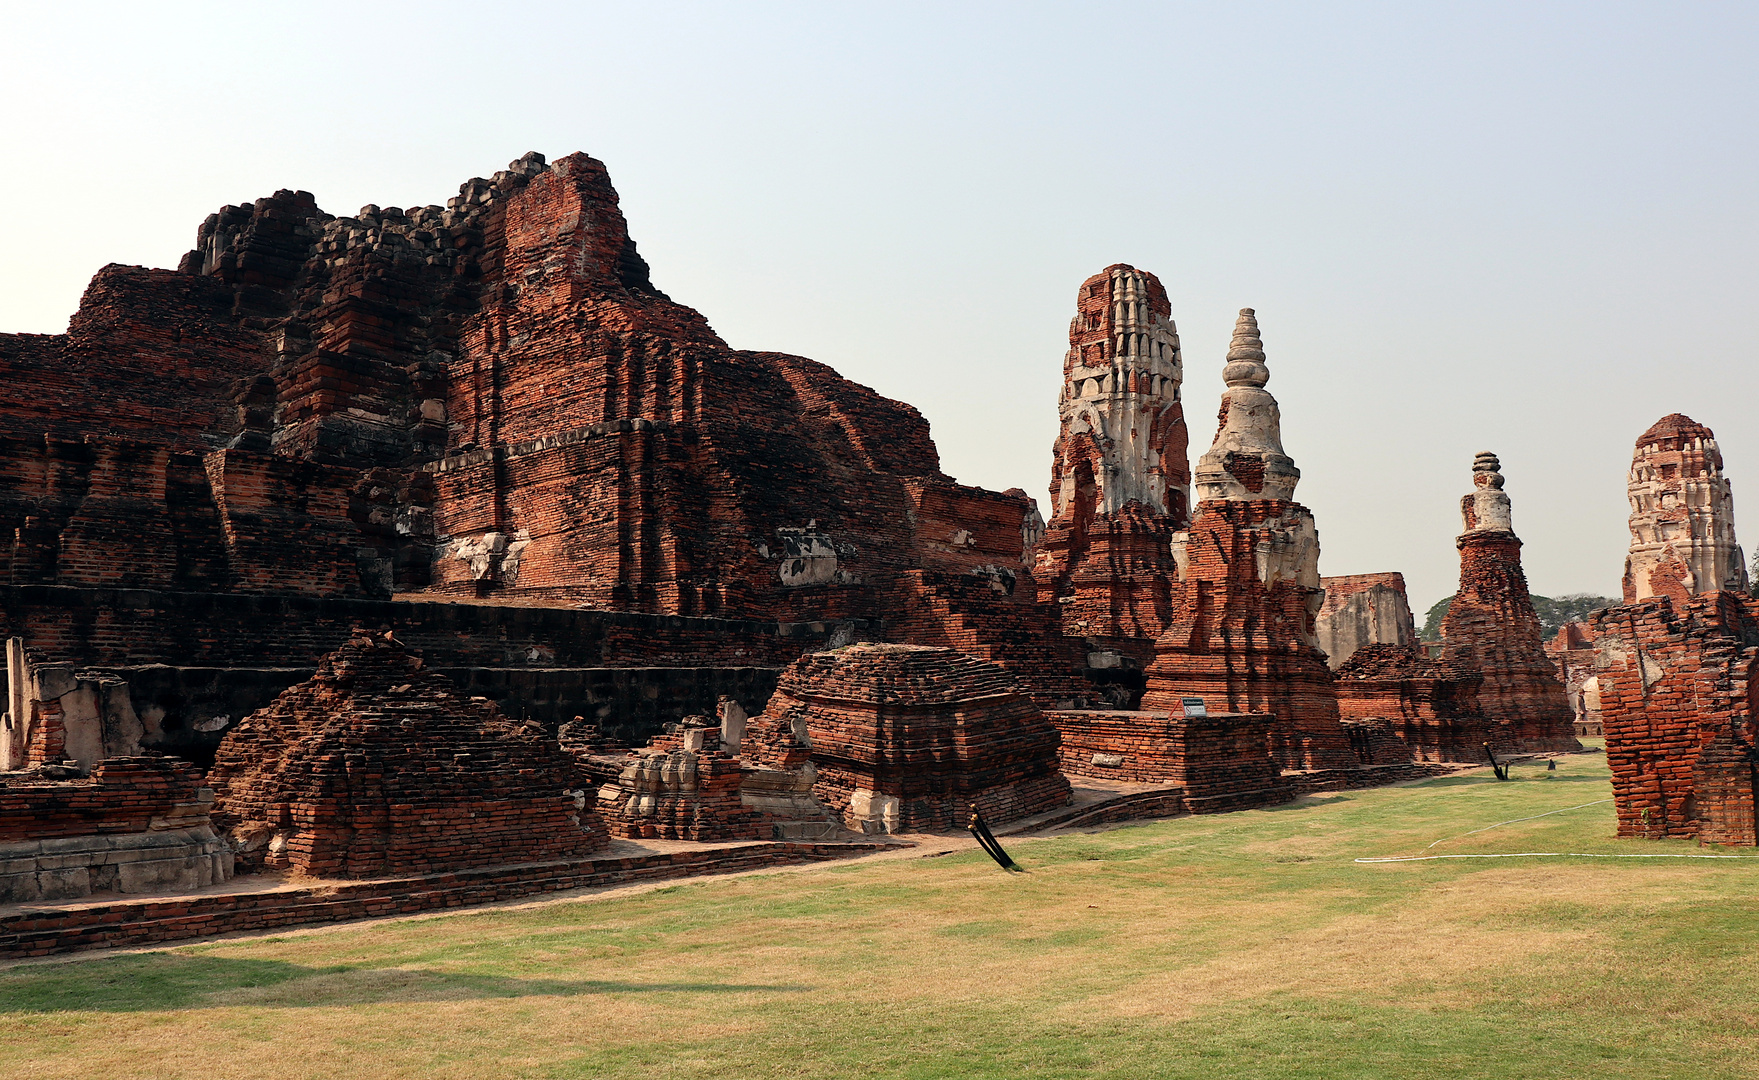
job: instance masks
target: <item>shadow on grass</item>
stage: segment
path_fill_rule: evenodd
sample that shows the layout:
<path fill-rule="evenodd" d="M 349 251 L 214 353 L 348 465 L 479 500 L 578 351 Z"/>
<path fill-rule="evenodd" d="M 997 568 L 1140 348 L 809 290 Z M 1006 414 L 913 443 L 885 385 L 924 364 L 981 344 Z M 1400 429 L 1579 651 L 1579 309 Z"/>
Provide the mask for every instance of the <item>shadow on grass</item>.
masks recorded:
<path fill-rule="evenodd" d="M 646 983 L 598 980 L 529 979 L 412 969 L 338 966 L 310 967 L 279 961 L 156 953 L 85 962 L 26 967 L 0 973 L 0 1014 L 67 1012 L 149 1012 L 239 1006 L 291 1008 L 402 1002 L 635 993 L 798 993 L 815 989 L 806 985 L 693 982 Z"/>

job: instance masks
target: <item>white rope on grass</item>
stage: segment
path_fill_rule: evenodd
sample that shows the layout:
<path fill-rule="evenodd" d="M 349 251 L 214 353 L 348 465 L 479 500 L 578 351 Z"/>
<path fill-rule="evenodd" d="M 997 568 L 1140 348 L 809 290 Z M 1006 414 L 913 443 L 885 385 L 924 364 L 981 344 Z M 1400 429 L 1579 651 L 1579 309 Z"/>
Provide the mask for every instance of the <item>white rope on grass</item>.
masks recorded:
<path fill-rule="evenodd" d="M 1464 833 L 1438 840 L 1425 847 L 1426 851 L 1441 843 L 1490 830 L 1504 825 L 1538 819 L 1543 817 L 1613 801 L 1612 797 L 1547 812 L 1537 815 L 1500 822 Z"/>
<path fill-rule="evenodd" d="M 1389 863 L 1451 859 L 1490 859 L 1520 857 L 1577 857 L 1600 858 L 1640 858 L 1734 859 L 1738 860 L 1759 861 L 1759 856 L 1675 853 L 1628 854 L 1622 853 L 1533 852 L 1482 854 L 1454 854 L 1419 856 L 1357 858 L 1354 863 Z"/>

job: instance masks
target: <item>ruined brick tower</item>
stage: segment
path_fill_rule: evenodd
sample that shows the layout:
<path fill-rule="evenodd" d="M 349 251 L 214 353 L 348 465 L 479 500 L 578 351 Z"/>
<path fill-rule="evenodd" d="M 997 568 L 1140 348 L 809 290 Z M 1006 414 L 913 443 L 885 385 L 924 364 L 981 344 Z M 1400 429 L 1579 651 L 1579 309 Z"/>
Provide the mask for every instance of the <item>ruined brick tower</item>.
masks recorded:
<path fill-rule="evenodd" d="M 1359 766 L 1341 725 L 1333 677 L 1316 643 L 1315 616 L 1324 599 L 1318 572 L 1319 543 L 1312 512 L 1291 499 L 1300 474 L 1280 443 L 1280 416 L 1275 398 L 1263 388 L 1270 378 L 1254 311 L 1240 312 L 1227 358 L 1220 430 L 1194 471 L 1198 500 L 1189 530 L 1173 537 L 1172 553 L 1177 569 L 1172 618 L 1158 641 L 1142 709 L 1178 710 L 1182 696 L 1202 696 L 1210 710 L 1271 713 L 1271 753 L 1284 768 L 1301 769 Z"/>
<path fill-rule="evenodd" d="M 1059 436 L 1053 448 L 1052 515 L 1039 551 L 1036 577 L 1061 604 L 1064 633 L 1101 637 L 1155 637 L 1164 629 L 1171 605 L 1170 537 L 1188 521 L 1190 475 L 1187 463 L 1187 433 L 1180 396 L 1183 371 L 1179 340 L 1164 287 L 1154 275 L 1119 263 L 1084 281 L 1079 292 L 1065 360 Z"/>
<path fill-rule="evenodd" d="M 1580 750 L 1573 732 L 1573 713 L 1553 663 L 1544 651 L 1541 624 L 1534 609 L 1519 555 L 1522 542 L 1512 530 L 1512 510 L 1496 454 L 1477 453 L 1473 467 L 1474 492 L 1461 499 L 1464 532 L 1456 539 L 1461 556 L 1460 586 L 1441 625 L 1445 660 L 1483 675 L 1478 699 L 1491 720 L 1511 723 L 1516 749 L 1533 752 Z"/>
<path fill-rule="evenodd" d="M 1623 579 L 1623 597 L 1627 603 L 1660 594 L 1682 599 L 1692 595 L 1724 590 L 1745 591 L 1749 584 L 1744 558 L 1735 536 L 1731 485 L 1722 473 L 1721 453 L 1710 429 L 1677 412 L 1662 418 L 1637 440 L 1628 482 L 1632 541 Z"/>

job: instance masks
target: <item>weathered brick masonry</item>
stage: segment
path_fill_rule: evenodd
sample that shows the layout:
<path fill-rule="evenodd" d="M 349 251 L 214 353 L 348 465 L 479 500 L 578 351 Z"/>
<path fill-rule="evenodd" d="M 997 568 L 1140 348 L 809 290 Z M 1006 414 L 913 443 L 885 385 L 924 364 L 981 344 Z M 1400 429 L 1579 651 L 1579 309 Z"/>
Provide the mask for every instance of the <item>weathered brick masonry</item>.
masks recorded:
<path fill-rule="evenodd" d="M 409 592 L 763 622 L 894 621 L 911 640 L 948 640 L 979 624 L 1012 628 L 986 651 L 1048 700 L 1069 700 L 1082 657 L 1037 633 L 1057 616 L 1039 603 L 1030 568 L 1042 523 L 1030 498 L 955 485 L 943 472 L 922 416 L 803 357 L 728 349 L 702 317 L 654 288 L 601 162 L 577 153 L 552 164 L 530 153 L 490 179 L 471 179 L 445 207 L 363 207 L 356 216 L 330 216 L 307 193 L 286 191 L 211 215 L 177 271 L 105 267 L 63 336 L 0 335 L 0 530 L 12 538 L 0 585 L 147 589 L 167 593 L 381 599 Z M 138 611 L 98 612 L 88 630 L 32 620 L 16 628 L 41 660 L 115 663 L 72 654 L 73 637 L 110 637 L 109 653 L 143 649 L 123 642 Z M 727 664 L 695 643 L 677 667 Z M 296 648 L 253 663 L 297 669 Z M 180 667 L 206 666 L 194 655 L 164 661 Z M 141 640 L 172 627 L 143 626 Z"/>
<path fill-rule="evenodd" d="M 401 915 L 511 900 L 551 892 L 707 874 L 729 873 L 859 856 L 888 845 L 877 843 L 782 843 L 772 842 L 631 855 L 616 855 L 507 867 L 493 867 L 413 877 L 268 888 L 262 890 L 0 911 L 0 958 L 15 959 L 93 948 L 135 947 L 230 933 L 258 932 L 286 927 Z"/>
<path fill-rule="evenodd" d="M 1658 596 L 1598 612 L 1590 621 L 1598 653 L 1596 665 L 1608 757 L 1621 837 L 1696 836 L 1707 843 L 1754 844 L 1755 718 L 1759 713 L 1759 599 L 1727 591 L 1685 598 Z"/>
<path fill-rule="evenodd" d="M 1478 692 L 1484 679 L 1475 669 L 1421 656 L 1413 648 L 1387 644 L 1361 646 L 1337 672 L 1336 688 L 1339 711 L 1345 722 L 1383 720 L 1404 743 L 1411 758 L 1424 762 L 1485 763 L 1485 745 L 1502 755 L 1517 751 L 1513 722 L 1492 720 L 1479 705 Z"/>
<path fill-rule="evenodd" d="M 1155 275 L 1119 263 L 1084 281 L 1077 296 L 1077 313 L 1071 322 L 1051 480 L 1052 515 L 1038 552 L 1037 575 L 1047 596 L 1058 602 L 1063 632 L 1074 636 L 1154 638 L 1165 628 L 1172 606 L 1170 537 L 1188 521 L 1190 503 L 1187 432 L 1180 395 L 1183 371 L 1179 340 L 1165 289 Z"/>
<path fill-rule="evenodd" d="M 1172 552 L 1179 573 L 1173 614 L 1157 643 L 1142 709 L 1174 713 L 1184 696 L 1202 697 L 1211 710 L 1268 714 L 1274 718 L 1270 735 L 1272 756 L 1286 769 L 1336 769 L 1360 765 L 1341 726 L 1331 670 L 1317 647 L 1314 619 L 1322 601 L 1317 564 L 1320 543 L 1311 512 L 1291 499 L 1301 473 L 1281 448 L 1278 403 L 1263 387 L 1270 378 L 1255 316 L 1249 308 L 1241 312 L 1223 373 L 1229 388 L 1223 399 L 1218 434 L 1194 472 L 1200 500 L 1188 530 L 1173 537 Z"/>
<path fill-rule="evenodd" d="M 259 845 L 261 865 L 318 877 L 361 877 L 451 870 L 500 863 L 536 862 L 583 856 L 605 845 L 606 830 L 579 784 L 573 759 L 539 729 L 512 724 L 487 700 L 464 698 L 445 677 L 427 670 L 388 635 L 359 635 L 321 662 L 317 674 L 236 725 L 221 744 L 210 779 L 217 796 L 215 818 L 245 851 Z"/>
<path fill-rule="evenodd" d="M 637 746 L 683 715 L 713 711 L 720 696 L 733 696 L 754 712 L 768 699 L 780 670 L 806 651 L 835 642 L 876 637 L 881 631 L 875 622 L 787 623 L 544 607 L 314 597 L 0 585 L 0 606 L 7 632 L 31 643 L 32 660 L 103 669 L 127 682 L 135 714 L 150 727 L 143 744 L 207 761 L 226 726 L 312 674 L 320 658 L 347 641 L 355 628 L 390 631 L 468 691 L 494 699 L 510 716 L 535 718 L 552 728 L 578 715 L 593 718 L 610 737 Z"/>
<path fill-rule="evenodd" d="M 1473 467 L 1475 492 L 1462 498 L 1463 533 L 1457 539 L 1461 560 L 1460 586 L 1442 622 L 1443 658 L 1458 668 L 1477 672 L 1482 678 L 1477 694 L 1481 708 L 1493 721 L 1510 723 L 1516 749 L 1525 752 L 1573 751 L 1582 748 L 1574 735 L 1574 714 L 1544 646 L 1540 622 L 1534 610 L 1520 558 L 1521 540 L 1513 533 L 1509 498 L 1504 492 L 1500 464 L 1494 454 L 1479 453 Z"/>
<path fill-rule="evenodd" d="M 1335 671 L 1361 647 L 1374 644 L 1388 644 L 1405 647 L 1414 646 L 1418 637 L 1401 572 L 1321 577 L 1324 601 L 1314 620 L 1319 647 L 1326 653 L 1329 666 Z"/>
<path fill-rule="evenodd" d="M 197 768 L 171 758 L 119 757 L 100 763 L 87 778 L 51 779 L 39 773 L 10 773 L 0 785 L 0 904 L 76 898 L 99 892 L 133 893 L 196 888 L 228 880 L 233 870 L 232 853 L 210 827 L 209 810 L 214 794 L 204 786 Z"/>
<path fill-rule="evenodd" d="M 1213 714 L 1201 717 L 1162 713 L 1118 711 L 1058 711 L 1048 714 L 1059 731 L 1061 768 L 1065 775 L 1139 782 L 1164 782 L 1184 786 L 1184 807 L 1194 814 L 1291 801 L 1294 796 L 1269 752 L 1269 734 L 1273 718 L 1260 714 Z"/>
<path fill-rule="evenodd" d="M 975 803 L 992 823 L 1013 821 L 1068 803 L 1071 786 L 1058 770 L 1057 731 L 1003 668 L 946 649 L 905 645 L 863 644 L 804 657 L 785 672 L 766 710 L 747 729 L 745 752 L 755 764 L 772 769 L 816 768 L 813 792 L 852 828 L 868 832 L 936 831 L 964 826 L 968 806 Z"/>

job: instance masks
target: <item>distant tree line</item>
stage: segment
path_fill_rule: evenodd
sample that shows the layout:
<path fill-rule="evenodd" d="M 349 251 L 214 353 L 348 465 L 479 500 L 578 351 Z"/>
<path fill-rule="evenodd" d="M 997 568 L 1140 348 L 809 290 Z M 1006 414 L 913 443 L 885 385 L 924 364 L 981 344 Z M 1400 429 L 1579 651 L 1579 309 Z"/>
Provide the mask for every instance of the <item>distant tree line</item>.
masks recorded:
<path fill-rule="evenodd" d="M 1593 611 L 1620 603 L 1618 599 L 1586 593 L 1573 593 L 1554 598 L 1534 595 L 1530 598 L 1539 617 L 1544 638 L 1550 640 L 1566 622 L 1582 620 Z M 1423 641 L 1441 641 L 1441 625 L 1454 597 L 1451 595 L 1439 601 L 1428 610 L 1420 636 Z M 1759 566 L 1759 557 L 1755 557 L 1756 566 Z"/>

